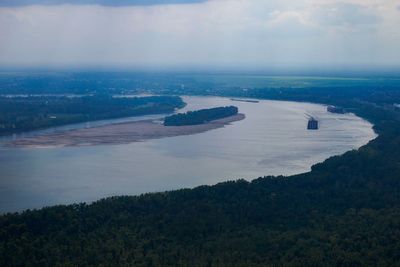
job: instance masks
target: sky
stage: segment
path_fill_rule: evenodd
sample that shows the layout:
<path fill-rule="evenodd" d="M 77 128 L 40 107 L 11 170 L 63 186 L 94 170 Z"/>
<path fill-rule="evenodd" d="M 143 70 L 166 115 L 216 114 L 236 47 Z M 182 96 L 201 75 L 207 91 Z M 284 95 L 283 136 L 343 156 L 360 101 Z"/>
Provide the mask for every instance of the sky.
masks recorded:
<path fill-rule="evenodd" d="M 251 68 L 258 68 L 281 66 L 400 66 L 400 0 L 195 0 L 7 0 L 0 0 L 0 66 L 80 66 L 159 67 L 188 66 L 219 66 Z"/>

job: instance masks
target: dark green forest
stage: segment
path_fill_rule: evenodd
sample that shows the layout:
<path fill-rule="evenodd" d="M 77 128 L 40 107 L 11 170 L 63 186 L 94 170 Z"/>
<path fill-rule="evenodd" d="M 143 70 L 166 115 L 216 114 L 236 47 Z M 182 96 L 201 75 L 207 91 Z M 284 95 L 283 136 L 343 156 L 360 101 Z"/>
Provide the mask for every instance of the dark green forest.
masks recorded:
<path fill-rule="evenodd" d="M 329 159 L 313 166 L 311 172 L 287 177 L 260 177 L 250 182 L 242 180 L 225 182 L 220 184 L 160 193 L 145 194 L 140 196 L 122 196 L 103 199 L 91 204 L 80 204 L 57 206 L 0 216 L 0 266 L 350 266 L 400 266 L 400 109 L 392 104 L 400 102 L 400 89 L 394 86 L 382 87 L 351 87 L 290 88 L 264 88 L 245 90 L 234 88 L 219 91 L 219 95 L 314 102 L 340 106 L 372 122 L 379 136 L 364 147 Z"/>
<path fill-rule="evenodd" d="M 77 97 L 61 96 L 54 95 L 52 96 L 20 96 L 12 97 L 6 96 L 0 97 L 0 135 L 32 130 L 74 123 L 106 119 L 150 114 L 167 113 L 172 113 L 177 108 L 182 108 L 185 104 L 180 97 L 170 96 L 154 96 L 148 97 L 118 98 L 107 95 L 100 94 L 98 95 Z"/>
<path fill-rule="evenodd" d="M 207 109 L 203 109 L 194 111 L 189 111 L 185 113 L 180 113 L 165 117 L 164 122 L 164 126 L 175 126 L 194 125 L 203 124 L 211 121 L 220 119 L 238 114 L 238 108 L 234 106 L 228 106 L 226 107 L 219 107 Z"/>

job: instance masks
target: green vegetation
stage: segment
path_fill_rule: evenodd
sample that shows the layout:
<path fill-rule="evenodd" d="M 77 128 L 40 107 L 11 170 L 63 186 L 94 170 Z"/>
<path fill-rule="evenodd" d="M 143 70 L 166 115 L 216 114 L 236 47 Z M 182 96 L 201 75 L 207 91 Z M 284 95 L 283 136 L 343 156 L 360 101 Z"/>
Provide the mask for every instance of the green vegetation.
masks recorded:
<path fill-rule="evenodd" d="M 6 97 L 0 97 L 0 135 L 32 130 L 49 127 L 73 123 L 122 117 L 173 112 L 177 108 L 182 108 L 185 104 L 180 97 L 170 96 L 160 96 L 125 98 L 117 98 L 105 95 L 97 95 L 95 96 L 69 97 L 65 96 L 28 96 Z"/>
<path fill-rule="evenodd" d="M 215 120 L 220 119 L 238 114 L 238 108 L 234 106 L 228 106 L 226 107 L 219 107 L 215 108 L 205 109 L 194 111 L 190 111 L 186 113 L 182 113 L 168 116 L 164 119 L 164 126 L 175 126 L 194 125 L 203 124 Z"/>
<path fill-rule="evenodd" d="M 336 156 L 312 167 L 312 172 L 288 177 L 263 177 L 250 182 L 239 180 L 208 186 L 162 193 L 108 198 L 89 205 L 81 204 L 52 207 L 15 214 L 7 214 L 0 217 L 0 266 L 400 266 L 400 109 L 395 107 L 392 103 L 400 103 L 400 87 L 390 86 L 376 89 L 372 87 L 282 89 L 253 89 L 245 91 L 233 88 L 218 93 L 222 95 L 316 102 L 340 106 L 369 120 L 374 124 L 379 137 L 357 151 L 350 151 L 341 156 Z"/>

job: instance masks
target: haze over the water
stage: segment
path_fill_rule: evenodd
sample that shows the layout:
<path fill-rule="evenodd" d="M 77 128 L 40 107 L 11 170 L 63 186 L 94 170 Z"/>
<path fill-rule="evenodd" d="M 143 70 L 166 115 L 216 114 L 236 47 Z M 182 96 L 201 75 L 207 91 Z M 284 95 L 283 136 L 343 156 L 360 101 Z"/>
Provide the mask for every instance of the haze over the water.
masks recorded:
<path fill-rule="evenodd" d="M 97 0 L 0 0 L 0 66 L 120 66 L 149 67 L 189 66 L 239 66 L 245 68 L 295 66 L 395 66 L 400 60 L 400 32 L 397 27 L 400 23 L 400 2 L 395 0 L 291 0 L 147 0 L 119 0 L 115 1 Z"/>

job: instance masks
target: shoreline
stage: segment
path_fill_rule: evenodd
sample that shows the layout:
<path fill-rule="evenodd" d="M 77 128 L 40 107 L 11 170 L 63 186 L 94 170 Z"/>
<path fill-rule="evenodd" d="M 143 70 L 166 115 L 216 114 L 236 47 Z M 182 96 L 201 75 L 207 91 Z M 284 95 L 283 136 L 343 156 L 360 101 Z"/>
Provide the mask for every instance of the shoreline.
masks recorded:
<path fill-rule="evenodd" d="M 245 115 L 240 113 L 239 114 L 216 120 L 204 124 L 185 126 L 165 126 L 153 120 L 145 120 L 112 124 L 89 128 L 84 128 L 45 134 L 17 139 L 9 142 L 5 144 L 6 147 L 21 148 L 44 148 L 69 147 L 107 145 L 112 145 L 125 144 L 153 139 L 186 135 L 201 133 L 211 130 L 221 128 L 234 122 L 245 119 Z"/>
<path fill-rule="evenodd" d="M 41 208 L 45 206 L 51 206 L 61 204 L 66 205 L 74 203 L 85 202 L 90 203 L 99 199 L 106 198 L 110 196 L 129 195 L 140 195 L 146 193 L 162 192 L 182 188 L 182 186 L 180 185 L 173 188 L 161 189 L 146 189 L 145 191 L 124 193 L 113 193 L 104 195 L 102 194 L 94 198 L 88 199 L 78 199 L 68 200 L 64 202 L 52 202 L 44 204 L 40 204 L 35 206 L 28 206 L 16 209 L 2 211 L 5 212 L 12 212 L 17 211 L 17 212 L 31 208 Z M 21 146 L 17 147 L 13 146 L 4 146 L 7 144 L 4 142 L 2 147 L 6 150 L 12 150 L 19 151 L 23 153 L 27 152 L 30 153 L 35 151 L 47 153 L 46 151 L 56 151 L 57 148 L 61 148 L 65 147 L 64 145 L 54 146 L 36 146 L 25 147 Z M 273 174 L 268 173 L 268 175 L 277 176 L 283 175 L 287 177 L 289 176 L 298 175 L 309 172 L 311 170 L 304 170 L 306 171 L 295 172 L 287 174 L 283 173 Z M 204 185 L 213 185 L 219 182 L 218 181 L 214 182 L 214 181 L 211 182 L 207 180 L 207 181 L 200 183 L 196 185 L 190 185 L 186 188 L 193 188 L 197 186 Z M 139 122 L 148 121 L 161 124 L 161 118 L 142 118 Z M 268 100 L 260 99 L 260 101 L 266 101 L 271 102 L 268 104 L 282 104 L 282 102 L 292 103 L 297 101 L 288 101 L 272 100 Z M 342 152 L 337 154 L 332 154 L 321 160 L 313 162 L 312 165 L 323 162 L 330 157 L 335 156 L 339 156 L 346 152 Z M 354 115 L 360 118 L 365 122 L 371 123 L 368 119 L 363 116 L 360 116 L 360 114 L 351 113 L 349 114 Z M 300 104 L 310 104 L 324 106 L 323 104 L 310 102 L 298 101 Z M 241 177 L 249 181 L 253 180 L 259 174 L 257 174 L 247 177 Z M 368 144 L 369 142 L 377 137 L 375 133 L 375 136 L 370 138 L 364 143 L 360 147 Z M 59 153 L 69 153 L 67 146 L 64 150 Z M 247 124 L 245 122 L 241 124 L 232 125 L 238 127 L 244 124 Z M 43 179 L 36 174 L 35 174 L 35 179 Z M 38 134 L 34 135 L 30 135 L 29 137 L 36 137 L 40 135 Z M 126 122 L 115 122 L 112 124 L 120 124 Z M 60 174 L 60 177 L 68 176 L 69 175 Z M 201 182 L 203 177 L 198 177 Z M 12 139 L 7 141 L 11 144 Z M 215 133 L 211 132 L 209 134 L 213 135 Z M 219 181 L 220 182 L 227 181 L 225 180 L 227 179 Z M 230 131 L 228 126 L 226 130 Z M 27 139 L 27 136 L 21 138 Z M 101 174 L 100 178 L 104 178 Z M 81 148 L 78 145 L 77 149 Z M 57 163 L 53 166 L 58 166 Z M 120 149 L 124 148 L 122 145 Z M 107 145 L 103 148 L 106 149 Z M 75 128 L 70 130 L 76 130 Z M 58 131 L 59 134 L 62 131 Z M 187 138 L 190 138 L 189 134 Z M 20 139 L 14 139 L 16 141 Z M 358 150 L 359 147 L 355 148 Z M 74 154 L 75 152 L 70 151 Z M 94 127 L 99 127 L 98 125 Z M 70 148 L 74 150 L 71 146 Z M 146 177 L 144 178 L 142 179 L 147 179 Z M 105 178 L 108 179 L 108 176 Z M 370 125 L 370 127 L 374 125 Z M 220 131 L 222 131 L 222 127 Z M 84 175 L 84 177 L 88 175 Z M 36 149 L 41 148 L 43 149 Z M 14 201 L 17 202 L 18 200 Z M 326 109 L 323 110 L 326 111 Z M 74 172 L 74 170 L 71 171 Z"/>

